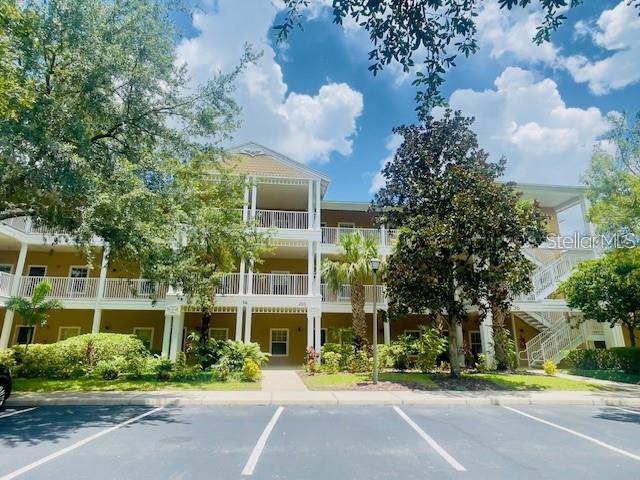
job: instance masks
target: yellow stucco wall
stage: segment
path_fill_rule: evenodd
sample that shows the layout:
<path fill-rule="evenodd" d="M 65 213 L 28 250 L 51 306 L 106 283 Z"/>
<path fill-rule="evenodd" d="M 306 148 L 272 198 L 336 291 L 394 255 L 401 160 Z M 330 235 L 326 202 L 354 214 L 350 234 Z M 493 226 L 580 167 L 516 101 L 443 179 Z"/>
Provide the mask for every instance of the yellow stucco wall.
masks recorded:
<path fill-rule="evenodd" d="M 348 211 L 323 209 L 321 212 L 321 222 L 325 223 L 327 227 L 337 227 L 339 222 L 350 222 L 355 224 L 355 227 L 366 228 L 374 228 L 373 214 L 365 211 Z"/>
<path fill-rule="evenodd" d="M 46 276 L 57 277 L 68 277 L 70 272 L 70 267 L 75 266 L 86 267 L 88 262 L 85 256 L 79 252 L 59 252 L 52 250 L 48 251 L 29 251 L 26 257 L 24 274 L 27 275 L 29 266 L 34 265 L 47 265 Z M 89 272 L 89 276 L 94 277 L 99 276 L 99 264 L 94 262 L 94 268 Z"/>
<path fill-rule="evenodd" d="M 292 274 L 307 274 L 308 263 L 306 259 L 276 258 L 266 258 L 256 269 L 257 272 L 268 273 L 275 271 L 287 271 Z"/>
<path fill-rule="evenodd" d="M 100 331 L 107 333 L 114 333 L 133 334 L 134 327 L 139 327 L 154 328 L 151 352 L 155 353 L 160 352 L 162 348 L 162 344 L 164 321 L 164 312 L 160 310 L 156 311 L 113 310 L 103 310 L 102 314 Z"/>
<path fill-rule="evenodd" d="M 627 346 L 631 346 L 630 336 L 628 330 L 625 326 L 622 326 L 622 328 L 625 344 Z M 640 346 L 640 329 L 636 329 L 635 332 L 636 346 Z"/>
<path fill-rule="evenodd" d="M 80 334 L 90 333 L 91 329 L 93 314 L 93 310 L 57 310 L 49 313 L 49 318 L 46 326 L 35 326 L 34 343 L 52 343 L 57 341 L 60 327 L 80 327 Z M 12 332 L 10 340 L 10 345 L 15 344 L 18 326 L 23 325 L 22 319 L 16 314 L 13 321 Z"/>

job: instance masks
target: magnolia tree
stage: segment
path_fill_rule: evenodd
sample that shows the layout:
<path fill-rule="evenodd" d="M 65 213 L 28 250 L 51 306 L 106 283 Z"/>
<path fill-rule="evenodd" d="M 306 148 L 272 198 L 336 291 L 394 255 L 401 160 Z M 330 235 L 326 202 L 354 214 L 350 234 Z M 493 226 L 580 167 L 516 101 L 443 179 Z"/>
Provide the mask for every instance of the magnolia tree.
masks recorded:
<path fill-rule="evenodd" d="M 459 348 L 456 328 L 466 320 L 468 307 L 478 306 L 482 318 L 490 308 L 506 312 L 514 295 L 530 291 L 533 266 L 522 253 L 522 247 L 538 246 L 545 238 L 546 218 L 538 207 L 523 202 L 512 184 L 498 182 L 505 169 L 505 160 L 495 163 L 489 162 L 487 153 L 478 147 L 476 136 L 471 129 L 472 120 L 456 112 L 446 111 L 441 119 L 428 118 L 424 124 L 399 127 L 393 131 L 404 138 L 393 159 L 382 170 L 386 183 L 376 195 L 372 205 L 379 222 L 401 230 L 393 252 L 388 259 L 386 283 L 391 318 L 411 312 L 428 312 L 441 316 L 448 322 L 451 376 L 460 374 Z"/>
<path fill-rule="evenodd" d="M 565 293 L 569 307 L 582 310 L 583 318 L 594 320 L 600 323 L 607 323 L 613 326 L 622 325 L 627 329 L 632 347 L 636 345 L 635 331 L 640 325 L 640 246 L 630 249 L 624 249 L 613 251 L 598 259 L 582 262 L 574 273 L 561 286 L 561 290 Z"/>

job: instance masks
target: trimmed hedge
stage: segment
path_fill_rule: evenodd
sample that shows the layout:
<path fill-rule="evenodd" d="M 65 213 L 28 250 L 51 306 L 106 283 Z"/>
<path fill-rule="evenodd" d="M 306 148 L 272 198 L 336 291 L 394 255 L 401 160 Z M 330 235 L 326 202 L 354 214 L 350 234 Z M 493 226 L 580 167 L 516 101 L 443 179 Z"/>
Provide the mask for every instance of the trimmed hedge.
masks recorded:
<path fill-rule="evenodd" d="M 640 373 L 640 348 L 624 347 L 617 347 L 609 349 L 578 349 L 570 351 L 567 356 L 567 361 L 571 367 L 584 370 L 619 370 L 628 373 Z"/>

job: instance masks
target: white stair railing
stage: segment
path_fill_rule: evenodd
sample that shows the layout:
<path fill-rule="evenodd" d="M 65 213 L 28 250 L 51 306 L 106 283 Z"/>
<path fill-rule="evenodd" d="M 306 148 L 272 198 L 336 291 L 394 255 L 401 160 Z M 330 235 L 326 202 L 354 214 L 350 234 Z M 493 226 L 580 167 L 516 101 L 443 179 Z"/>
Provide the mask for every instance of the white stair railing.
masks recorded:
<path fill-rule="evenodd" d="M 565 352 L 575 348 L 585 342 L 585 324 L 580 325 L 576 325 L 567 321 L 560 321 L 550 328 L 542 332 L 526 343 L 526 348 L 528 363 L 530 367 L 539 366 L 546 360 L 552 360 L 558 363 L 563 357 Z"/>
<path fill-rule="evenodd" d="M 50 283 L 52 287 L 49 297 L 60 299 L 85 298 L 95 298 L 97 295 L 97 290 L 99 279 L 95 277 L 86 278 L 58 277 L 25 276 L 20 278 L 20 283 L 18 289 L 18 295 L 25 297 L 31 297 L 36 286 L 45 280 Z"/>
<path fill-rule="evenodd" d="M 107 278 L 105 284 L 104 298 L 112 300 L 118 299 L 122 300 L 129 299 L 162 299 L 166 298 L 167 287 L 146 279 L 124 278 Z"/>
<path fill-rule="evenodd" d="M 11 286 L 14 279 L 14 275 L 4 272 L 0 272 L 0 295 L 5 296 L 10 295 L 11 291 Z"/>
<path fill-rule="evenodd" d="M 270 228 L 272 227 L 286 229 L 308 229 L 308 212 L 298 211 L 268 210 L 256 210 L 255 216 L 256 223 L 258 227 Z"/>

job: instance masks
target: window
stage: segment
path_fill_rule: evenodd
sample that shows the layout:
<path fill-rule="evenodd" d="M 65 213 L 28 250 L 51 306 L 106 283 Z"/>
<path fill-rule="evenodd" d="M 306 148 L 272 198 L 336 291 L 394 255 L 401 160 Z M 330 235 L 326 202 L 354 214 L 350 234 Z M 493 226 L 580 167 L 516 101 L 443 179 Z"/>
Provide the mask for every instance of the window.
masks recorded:
<path fill-rule="evenodd" d="M 469 331 L 469 343 L 472 353 L 475 355 L 482 353 L 482 343 L 481 336 L 479 331 Z"/>
<path fill-rule="evenodd" d="M 69 282 L 69 293 L 73 295 L 74 294 L 81 294 L 86 292 L 87 286 L 87 280 L 89 273 L 88 267 L 80 266 L 71 266 L 69 272 L 70 281 Z"/>
<path fill-rule="evenodd" d="M 63 326 L 59 327 L 57 340 L 60 341 L 65 340 L 72 337 L 80 335 L 82 329 L 78 326 Z"/>
<path fill-rule="evenodd" d="M 321 328 L 320 333 L 320 346 L 322 347 L 327 341 L 327 329 L 325 328 Z"/>
<path fill-rule="evenodd" d="M 209 331 L 209 338 L 217 340 L 227 340 L 228 338 L 228 328 L 210 328 Z"/>
<path fill-rule="evenodd" d="M 44 277 L 46 274 L 47 268 L 46 266 L 38 265 L 30 265 L 28 268 L 28 276 L 33 277 Z"/>
<path fill-rule="evenodd" d="M 270 329 L 270 353 L 274 356 L 288 356 L 288 339 L 289 329 Z"/>
<path fill-rule="evenodd" d="M 0 272 L 2 272 L 10 274 L 13 272 L 13 265 L 11 264 L 0 264 Z"/>
<path fill-rule="evenodd" d="M 154 328 L 150 327 L 134 327 L 133 332 L 134 335 L 141 340 L 144 345 L 147 349 L 151 350 L 153 344 Z"/>
<path fill-rule="evenodd" d="M 355 223 L 353 222 L 338 222 L 338 228 L 342 228 L 340 229 L 347 228 L 351 229 L 355 228 Z"/>
<path fill-rule="evenodd" d="M 404 335 L 406 335 L 416 339 L 420 336 L 420 330 L 412 329 L 405 329 L 404 331 Z"/>
<path fill-rule="evenodd" d="M 34 338 L 35 332 L 35 326 L 27 326 L 21 325 L 16 327 L 15 334 L 15 344 L 23 344 L 32 343 Z"/>

